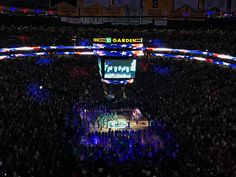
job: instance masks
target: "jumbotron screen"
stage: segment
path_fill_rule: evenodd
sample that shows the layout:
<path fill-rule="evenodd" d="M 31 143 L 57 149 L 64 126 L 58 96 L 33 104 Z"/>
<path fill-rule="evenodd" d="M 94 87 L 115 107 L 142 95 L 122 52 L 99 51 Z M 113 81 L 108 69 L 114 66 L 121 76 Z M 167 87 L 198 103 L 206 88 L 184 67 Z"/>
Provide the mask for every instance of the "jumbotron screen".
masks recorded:
<path fill-rule="evenodd" d="M 102 78 L 102 63 L 101 58 L 98 58 L 98 61 L 99 73 Z"/>
<path fill-rule="evenodd" d="M 114 60 L 110 59 L 112 60 L 105 60 L 104 67 L 104 78 L 107 79 L 128 79 L 135 78 L 136 68 L 136 60 Z"/>

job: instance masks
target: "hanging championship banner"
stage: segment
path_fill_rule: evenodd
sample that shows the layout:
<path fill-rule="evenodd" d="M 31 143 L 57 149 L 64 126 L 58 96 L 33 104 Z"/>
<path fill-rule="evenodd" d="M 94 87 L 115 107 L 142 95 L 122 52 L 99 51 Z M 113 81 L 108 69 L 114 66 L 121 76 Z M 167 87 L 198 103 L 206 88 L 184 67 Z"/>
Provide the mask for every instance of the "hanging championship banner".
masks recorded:
<path fill-rule="evenodd" d="M 186 0 L 174 0 L 174 10 L 175 10 L 185 5 L 186 4 Z"/>
<path fill-rule="evenodd" d="M 50 2 L 49 0 L 50 6 L 54 6 L 59 4 L 63 2 L 65 2 L 71 5 L 76 6 L 77 6 L 77 0 L 51 0 Z"/>
<path fill-rule="evenodd" d="M 206 0 L 205 3 L 205 9 L 206 11 L 211 9 L 213 8 L 217 8 L 223 11 L 226 11 L 227 9 L 227 0 Z"/>
<path fill-rule="evenodd" d="M 232 0 L 231 5 L 231 12 L 235 12 L 236 10 L 236 0 Z"/>
<path fill-rule="evenodd" d="M 117 7 L 127 6 L 128 5 L 130 7 L 132 7 L 136 9 L 139 9 L 141 5 L 141 0 L 114 0 L 114 6 Z"/>
<path fill-rule="evenodd" d="M 195 10 L 199 9 L 198 8 L 198 0 L 175 0 L 174 3 L 174 10 L 175 10 L 184 6 L 185 5 L 187 5 L 191 8 Z"/>
<path fill-rule="evenodd" d="M 93 5 L 97 3 L 97 0 L 84 0 L 84 8 L 86 8 Z"/>
<path fill-rule="evenodd" d="M 108 8 L 110 5 L 110 0 L 98 0 L 98 3 L 103 7 L 104 7 Z"/>
<path fill-rule="evenodd" d="M 125 0 L 125 4 L 136 9 L 139 9 L 141 5 L 141 0 Z"/>
<path fill-rule="evenodd" d="M 118 8 L 124 6 L 125 4 L 125 0 L 114 0 L 114 7 Z"/>
<path fill-rule="evenodd" d="M 199 0 L 187 0 L 187 3 L 186 4 L 191 8 L 197 11 L 198 9 Z"/>

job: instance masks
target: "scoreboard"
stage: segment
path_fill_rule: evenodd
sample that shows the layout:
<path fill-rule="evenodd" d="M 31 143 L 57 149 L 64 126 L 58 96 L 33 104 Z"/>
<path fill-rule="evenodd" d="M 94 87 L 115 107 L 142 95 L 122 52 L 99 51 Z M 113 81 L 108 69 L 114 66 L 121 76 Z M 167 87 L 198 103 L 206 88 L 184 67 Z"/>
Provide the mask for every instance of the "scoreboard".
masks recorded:
<path fill-rule="evenodd" d="M 137 60 L 134 58 L 136 57 L 143 53 L 143 51 L 140 52 L 143 46 L 143 39 L 141 38 L 117 38 L 108 37 L 104 38 L 93 38 L 94 46 L 95 47 L 99 46 L 103 48 L 95 52 L 98 56 L 98 60 L 99 72 L 103 82 L 111 84 L 124 84 L 131 83 L 134 81 L 135 77 L 137 64 Z"/>

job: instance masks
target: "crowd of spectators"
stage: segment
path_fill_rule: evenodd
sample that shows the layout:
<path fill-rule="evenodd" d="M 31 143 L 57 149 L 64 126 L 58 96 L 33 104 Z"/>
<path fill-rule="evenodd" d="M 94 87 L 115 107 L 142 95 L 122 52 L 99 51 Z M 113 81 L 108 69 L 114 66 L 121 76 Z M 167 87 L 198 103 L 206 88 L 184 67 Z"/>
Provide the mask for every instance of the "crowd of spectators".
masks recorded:
<path fill-rule="evenodd" d="M 192 62 L 188 63 L 171 61 L 166 61 L 160 65 L 158 62 L 149 62 L 151 68 L 157 64 L 160 67 L 169 67 L 171 73 L 164 75 L 153 73 L 153 69 L 146 72 L 140 73 L 140 76 L 136 78 L 135 86 L 131 93 L 135 93 L 135 95 L 142 104 L 144 108 L 143 110 L 149 110 L 152 116 L 157 117 L 167 123 L 176 134 L 181 142 L 186 145 L 181 147 L 186 151 L 190 152 L 197 153 L 199 157 L 203 157 L 214 163 L 221 174 L 226 176 L 235 173 L 235 153 L 233 156 L 233 149 L 235 138 L 235 124 L 233 123 L 235 118 L 235 100 L 234 96 L 235 88 L 235 73 L 231 71 L 214 66 L 202 63 Z M 203 166 L 202 171 L 206 170 Z M 154 90 L 151 92 L 147 90 L 149 90 Z"/>
<path fill-rule="evenodd" d="M 236 79 L 234 70 L 199 62 L 173 61 L 168 59 L 144 61 L 138 61 L 138 70 L 134 84 L 126 86 L 127 98 L 115 104 L 123 108 L 127 106 L 132 107 L 138 107 L 149 120 L 158 121 L 170 132 L 179 144 L 179 151 L 174 158 L 168 158 L 161 153 L 154 156 L 140 157 L 136 159 L 129 158 L 120 164 L 116 161 L 119 155 L 124 158 L 121 152 L 117 152 L 113 149 L 107 150 L 106 147 L 78 144 L 82 139 L 83 130 L 79 123 L 75 125 L 75 120 L 80 120 L 80 116 L 74 114 L 73 107 L 80 103 L 92 105 L 111 105 L 115 103 L 106 100 L 98 71 L 97 61 L 95 57 L 84 57 L 69 56 L 61 58 L 54 56 L 50 56 L 51 63 L 47 65 L 38 65 L 39 58 L 25 58 L 13 60 L 4 60 L 0 62 L 0 110 L 1 114 L 0 125 L 0 175 L 17 177 L 66 176 L 104 176 L 108 177 L 145 176 L 171 176 L 175 177 L 182 176 L 202 177 L 217 176 L 232 177 L 236 175 L 235 154 L 235 119 L 236 115 L 235 104 Z M 136 29 L 97 29 L 93 27 L 56 27 L 0 26 L 0 47 L 43 45 L 74 45 L 73 37 L 79 42 L 84 39 L 103 36 L 144 37 L 146 45 L 150 40 L 159 38 L 165 47 L 196 49 L 235 54 L 233 47 L 235 43 L 233 32 L 214 30 L 203 31 L 199 30 L 191 31 Z M 98 137 L 121 138 L 127 140 L 127 132 L 122 132 L 117 136 L 112 133 L 97 135 Z M 169 68 L 167 73 L 157 73 L 156 67 Z M 159 126 L 156 130 L 164 130 Z M 153 149 L 149 145 L 147 149 Z M 160 158 L 166 158 L 160 162 Z M 225 41 L 229 36 L 229 40 Z"/>
<path fill-rule="evenodd" d="M 92 38 L 97 37 L 105 37 L 109 36 L 122 37 L 140 37 L 144 38 L 145 44 L 149 46 L 153 45 L 157 46 L 164 47 L 199 50 L 206 51 L 204 50 L 215 52 L 236 55 L 235 51 L 236 45 L 236 31 L 229 31 L 216 29 L 206 30 L 194 29 L 196 30 L 186 30 L 182 29 L 178 30 L 170 29 L 160 29 L 152 28 L 146 29 L 140 28 L 131 28 L 125 27 L 112 29 L 114 28 L 97 28 L 93 26 L 88 27 L 59 26 L 46 27 L 44 26 L 31 26 L 9 25 L 5 26 L 3 24 L 0 28 L 0 36 L 1 40 L 0 47 L 32 46 L 43 45 L 80 45 L 82 40 L 89 39 L 91 44 Z"/>
<path fill-rule="evenodd" d="M 170 163 L 172 158 L 176 158 L 178 150 L 178 145 L 171 135 L 170 135 L 162 124 L 158 122 L 156 122 L 155 126 L 147 130 L 138 130 L 140 131 L 126 130 L 120 131 L 118 130 L 114 131 L 89 133 L 87 137 L 77 145 L 74 151 L 79 163 L 75 174 L 79 176 L 85 174 L 88 176 L 96 176 L 96 171 L 100 174 L 97 176 L 131 176 L 135 175 L 144 176 L 164 176 L 168 174 L 170 175 L 172 171 L 167 172 L 162 166 L 168 158 Z M 75 142 L 78 141 L 76 137 Z M 94 169 L 92 171 L 89 169 Z M 112 174 L 115 172 L 117 174 Z"/>

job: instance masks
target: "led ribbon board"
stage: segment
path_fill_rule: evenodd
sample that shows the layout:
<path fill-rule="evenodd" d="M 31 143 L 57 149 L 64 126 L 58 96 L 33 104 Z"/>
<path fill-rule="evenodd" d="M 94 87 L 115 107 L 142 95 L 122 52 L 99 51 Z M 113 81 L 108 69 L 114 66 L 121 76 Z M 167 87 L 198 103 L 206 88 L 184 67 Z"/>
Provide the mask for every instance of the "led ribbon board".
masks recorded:
<path fill-rule="evenodd" d="M 97 55 L 103 57 L 101 56 L 114 57 L 125 57 L 140 56 L 144 56 L 144 54 L 142 50 L 130 51 L 106 51 L 98 50 L 94 50 L 94 53 Z"/>
<path fill-rule="evenodd" d="M 144 45 L 142 44 L 106 44 L 94 43 L 93 45 L 93 49 L 123 49 L 123 48 L 135 50 L 140 49 L 138 50 L 143 50 Z"/>
<path fill-rule="evenodd" d="M 106 38 L 93 38 L 93 42 L 96 43 L 102 43 L 113 44 L 111 43 L 116 44 L 139 44 L 143 43 L 143 39 L 141 38 L 114 38 L 108 37 Z"/>
<path fill-rule="evenodd" d="M 143 47 L 143 44 L 123 44 L 119 43 L 115 44 L 110 43 L 106 43 L 107 38 L 94 38 L 94 41 L 103 41 L 103 44 L 94 44 L 94 46 L 34 46 L 30 47 L 26 46 L 14 48 L 0 48 L 0 60 L 9 59 L 14 59 L 20 57 L 27 57 L 46 56 L 51 55 L 50 50 L 55 50 L 53 53 L 57 55 L 85 55 L 92 56 L 94 55 L 102 57 L 104 56 L 111 57 L 132 57 L 144 56 L 143 51 L 148 51 L 152 52 L 149 56 L 156 57 L 164 57 L 178 59 L 185 59 L 203 61 L 210 63 L 217 64 L 215 65 L 225 66 L 229 68 L 236 69 L 235 60 L 236 62 L 236 57 L 228 55 L 202 51 L 196 50 L 177 49 L 167 48 L 155 48 Z M 125 49 L 133 49 L 128 51 L 112 51 L 118 48 Z M 103 50 L 106 48 L 114 49 L 110 51 Z M 185 54 L 199 55 L 201 56 L 190 56 Z M 185 55 L 176 55 L 176 53 L 182 53 Z M 220 60 L 220 59 L 224 60 L 228 60 L 230 62 L 225 62 Z M 119 40 L 116 37 L 115 39 L 122 42 L 122 38 Z M 81 51 L 69 51 L 71 50 L 83 50 Z M 208 58 L 202 57 L 202 56 L 212 57 Z M 112 41 L 112 38 L 109 38 L 109 40 Z M 143 38 L 138 38 L 141 40 Z M 218 59 L 211 59 L 216 58 Z"/>

